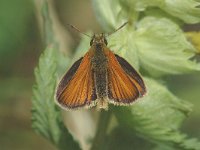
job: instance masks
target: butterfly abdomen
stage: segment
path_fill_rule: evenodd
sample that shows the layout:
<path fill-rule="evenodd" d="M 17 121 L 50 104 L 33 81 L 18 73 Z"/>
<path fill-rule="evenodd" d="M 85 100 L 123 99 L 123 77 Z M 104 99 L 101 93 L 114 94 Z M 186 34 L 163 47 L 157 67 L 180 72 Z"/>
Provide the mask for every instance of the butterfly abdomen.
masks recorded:
<path fill-rule="evenodd" d="M 107 87 L 107 81 L 108 83 L 107 74 L 107 65 L 108 65 L 107 63 L 108 61 L 104 53 L 103 52 L 103 46 L 97 44 L 95 49 L 94 51 L 94 55 L 92 59 L 92 66 L 94 73 L 95 86 L 96 90 L 97 98 L 102 100 L 106 97 L 107 97 L 108 92 Z"/>

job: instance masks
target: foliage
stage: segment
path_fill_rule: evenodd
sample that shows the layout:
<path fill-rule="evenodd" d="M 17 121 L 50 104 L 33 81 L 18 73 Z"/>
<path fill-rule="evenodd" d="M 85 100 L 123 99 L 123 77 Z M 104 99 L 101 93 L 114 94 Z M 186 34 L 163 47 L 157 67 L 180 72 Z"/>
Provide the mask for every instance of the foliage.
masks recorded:
<path fill-rule="evenodd" d="M 32 125 L 35 130 L 56 145 L 62 150 L 67 149 L 75 149 L 73 150 L 79 149 L 78 145 L 74 142 L 72 137 L 69 133 L 67 129 L 65 127 L 62 121 L 60 110 L 57 107 L 54 102 L 54 98 L 56 82 L 57 74 L 56 76 L 57 62 L 56 52 L 55 48 L 51 47 L 47 47 L 47 48 L 41 56 L 40 58 L 38 67 L 35 70 L 36 84 L 33 88 L 33 98 L 32 102 L 33 104 L 32 115 L 33 113 L 32 119 L 33 123 Z"/>
<path fill-rule="evenodd" d="M 200 143 L 196 138 L 191 138 L 186 134 L 181 132 L 180 128 L 183 122 L 189 115 L 192 110 L 191 104 L 185 100 L 180 99 L 169 90 L 164 83 L 164 76 L 189 73 L 200 70 L 200 64 L 196 62 L 193 58 L 197 52 L 196 48 L 189 42 L 180 26 L 185 23 L 195 23 L 200 22 L 200 12 L 198 7 L 200 3 L 193 0 L 177 0 L 173 1 L 155 0 L 150 1 L 146 0 L 93 0 L 93 7 L 98 20 L 105 30 L 112 31 L 126 21 L 130 22 L 126 27 L 109 37 L 108 42 L 108 47 L 116 53 L 128 60 L 137 70 L 140 70 L 147 86 L 148 94 L 141 99 L 135 102 L 135 104 L 129 107 L 120 107 L 112 106 L 108 112 L 101 113 L 99 124 L 92 148 L 98 145 L 98 149 L 116 149 L 121 147 L 127 143 L 132 143 L 131 147 L 127 146 L 123 149 L 132 149 L 137 146 L 142 140 L 141 149 L 150 149 L 155 150 L 162 149 L 171 150 L 175 149 L 188 150 L 192 149 L 196 150 L 200 149 Z M 54 105 L 54 93 L 57 76 L 56 74 L 60 71 L 59 59 L 61 58 L 59 51 L 55 51 L 55 48 L 48 47 L 41 57 L 35 73 L 36 79 L 36 88 L 33 89 L 33 126 L 35 130 L 44 136 L 49 139 L 61 149 L 62 145 L 66 149 L 78 149 L 78 146 L 64 126 L 61 119 L 60 110 Z M 74 56 L 71 60 L 73 61 L 80 57 L 89 48 L 89 39 L 83 38 Z M 117 122 L 117 127 L 112 127 L 108 133 L 109 123 L 114 124 L 110 118 L 116 118 Z M 119 147 L 112 146 L 119 140 L 121 141 Z M 123 134 L 123 139 L 119 137 L 114 137 Z M 104 117 L 111 114 L 115 117 Z M 69 60 L 64 64 L 69 66 Z M 61 140 L 66 142 L 58 142 Z M 86 138 L 84 142 L 88 142 Z M 141 141 L 137 143 L 133 141 Z"/>
<path fill-rule="evenodd" d="M 35 70 L 36 83 L 33 88 L 32 109 L 32 126 L 34 130 L 49 140 L 54 144 L 61 150 L 71 149 L 75 150 L 80 149 L 77 143 L 73 139 L 73 138 L 65 126 L 62 120 L 61 113 L 59 109 L 56 105 L 54 101 L 55 89 L 57 81 L 57 74 L 59 71 L 58 67 L 60 67 L 61 60 L 63 60 L 61 56 L 57 52 L 55 46 L 56 41 L 53 37 L 53 32 L 50 18 L 48 14 L 48 6 L 46 2 L 44 2 L 42 10 L 44 19 L 46 19 L 45 24 L 47 34 L 46 37 L 48 37 L 46 40 L 47 47 L 44 52 L 40 57 L 38 66 Z"/>

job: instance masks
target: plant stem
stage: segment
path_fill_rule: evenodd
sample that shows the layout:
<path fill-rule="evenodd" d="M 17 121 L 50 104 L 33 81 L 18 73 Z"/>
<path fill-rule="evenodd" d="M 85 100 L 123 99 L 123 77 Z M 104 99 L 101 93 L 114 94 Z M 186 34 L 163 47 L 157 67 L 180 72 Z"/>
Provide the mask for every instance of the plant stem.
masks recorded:
<path fill-rule="evenodd" d="M 108 127 L 111 115 L 111 111 L 101 111 L 100 114 L 98 122 L 98 125 L 95 137 L 94 138 L 93 143 L 91 149 L 91 150 L 95 150 L 102 149 L 100 148 L 104 145 L 105 141 L 106 132 Z"/>

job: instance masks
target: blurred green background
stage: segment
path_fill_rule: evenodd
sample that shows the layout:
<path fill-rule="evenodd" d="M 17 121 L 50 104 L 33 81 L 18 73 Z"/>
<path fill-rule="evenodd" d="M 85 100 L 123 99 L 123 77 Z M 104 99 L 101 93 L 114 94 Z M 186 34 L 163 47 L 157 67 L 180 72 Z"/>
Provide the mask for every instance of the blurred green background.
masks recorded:
<path fill-rule="evenodd" d="M 31 130 L 31 102 L 32 86 L 34 82 L 34 68 L 37 64 L 39 56 L 44 48 L 44 44 L 42 41 L 41 31 L 37 15 L 38 15 L 38 11 L 35 7 L 35 1 L 27 0 L 16 0 L 14 1 L 0 0 L 0 150 L 36 150 L 34 149 L 53 150 L 57 149 L 52 144 L 42 137 Z M 166 82 L 171 92 L 177 95 L 181 98 L 189 101 L 194 104 L 194 110 L 190 115 L 190 116 L 184 124 L 182 130 L 194 137 L 200 138 L 200 108 L 199 110 L 200 102 L 200 72 L 188 75 L 183 75 L 166 77 Z M 92 8 L 91 1 L 89 0 L 82 1 L 82 0 L 58 0 L 54 2 L 55 9 L 58 14 L 58 18 L 65 27 L 67 23 L 75 24 L 80 30 L 85 31 L 90 29 L 94 32 L 98 32 L 101 30 L 95 18 Z M 75 47 L 78 43 L 79 39 L 79 34 L 70 32 L 70 36 L 72 37 Z"/>

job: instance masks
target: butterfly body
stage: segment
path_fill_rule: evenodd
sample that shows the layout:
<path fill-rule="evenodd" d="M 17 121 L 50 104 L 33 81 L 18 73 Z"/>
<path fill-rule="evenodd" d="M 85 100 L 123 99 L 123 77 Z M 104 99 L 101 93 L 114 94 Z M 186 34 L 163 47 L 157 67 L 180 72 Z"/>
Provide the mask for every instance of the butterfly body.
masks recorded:
<path fill-rule="evenodd" d="M 95 34 L 92 38 L 90 45 L 91 47 L 84 57 L 75 62 L 69 70 L 63 77 L 58 86 L 56 94 L 56 98 L 59 105 L 65 108 L 70 109 L 74 109 L 84 107 L 88 108 L 92 107 L 96 105 L 99 108 L 107 109 L 109 103 L 117 105 L 128 105 L 134 102 L 138 98 L 142 96 L 146 93 L 146 89 L 143 81 L 139 74 L 135 70 L 128 62 L 121 57 L 113 53 L 107 46 L 107 41 L 104 34 Z"/>
<path fill-rule="evenodd" d="M 103 34 L 101 35 L 94 35 L 93 40 L 91 43 L 91 50 L 94 51 L 94 54 L 92 58 L 91 57 L 92 62 L 91 60 L 92 65 L 92 69 L 94 73 L 94 79 L 96 91 L 98 102 L 98 104 L 97 102 L 99 108 L 106 108 L 107 106 L 108 92 L 108 86 L 107 88 L 108 82 L 107 74 L 108 68 L 108 59 L 105 53 L 106 41 L 105 43 L 106 39 L 104 37 L 103 39 Z"/>

